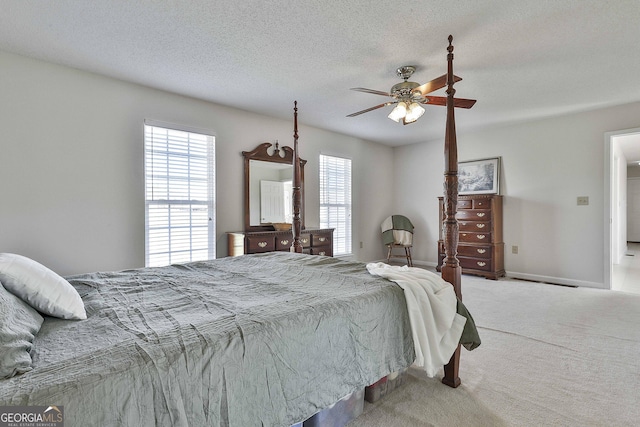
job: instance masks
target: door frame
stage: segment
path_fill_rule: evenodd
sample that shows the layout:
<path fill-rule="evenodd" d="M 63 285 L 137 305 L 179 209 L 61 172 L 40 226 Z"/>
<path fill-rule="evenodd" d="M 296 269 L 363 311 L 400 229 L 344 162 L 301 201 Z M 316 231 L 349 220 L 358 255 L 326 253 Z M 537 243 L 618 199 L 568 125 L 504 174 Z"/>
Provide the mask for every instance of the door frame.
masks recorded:
<path fill-rule="evenodd" d="M 603 281 L 605 289 L 611 289 L 612 283 L 612 276 L 613 254 L 612 248 L 613 242 L 613 234 L 612 230 L 613 226 L 614 210 L 613 199 L 614 189 L 613 187 L 614 183 L 613 174 L 615 169 L 613 166 L 614 159 L 613 150 L 614 149 L 613 138 L 629 134 L 636 134 L 640 133 L 640 128 L 627 129 L 607 132 L 604 135 L 604 259 L 604 276 Z"/>

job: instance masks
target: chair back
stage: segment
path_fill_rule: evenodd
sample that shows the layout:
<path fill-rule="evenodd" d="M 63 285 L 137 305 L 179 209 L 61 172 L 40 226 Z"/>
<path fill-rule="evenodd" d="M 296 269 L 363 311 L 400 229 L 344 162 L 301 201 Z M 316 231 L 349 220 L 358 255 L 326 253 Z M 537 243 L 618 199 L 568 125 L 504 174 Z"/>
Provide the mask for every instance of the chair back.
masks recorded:
<path fill-rule="evenodd" d="M 405 216 L 401 215 L 391 215 L 382 222 L 381 227 L 383 244 L 390 245 L 411 246 L 412 243 L 414 227 L 410 220 Z"/>

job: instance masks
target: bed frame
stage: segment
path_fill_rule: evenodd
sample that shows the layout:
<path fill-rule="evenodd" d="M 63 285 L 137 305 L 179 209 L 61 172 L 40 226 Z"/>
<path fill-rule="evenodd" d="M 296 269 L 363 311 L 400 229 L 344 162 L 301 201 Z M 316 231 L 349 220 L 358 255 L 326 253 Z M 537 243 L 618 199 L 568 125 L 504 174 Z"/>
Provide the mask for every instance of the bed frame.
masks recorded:
<path fill-rule="evenodd" d="M 454 288 L 455 293 L 459 300 L 462 301 L 461 286 L 461 267 L 457 258 L 458 235 L 458 224 L 456 218 L 458 195 L 458 165 L 454 107 L 454 97 L 455 91 L 454 87 L 453 60 L 453 48 L 452 42 L 453 38 L 450 34 L 448 38 L 449 42 L 447 60 L 448 65 L 447 74 L 447 99 L 446 106 L 447 110 L 445 134 L 444 155 L 445 164 L 444 181 L 444 205 L 445 211 L 443 223 L 443 236 L 445 255 L 441 272 L 442 278 L 451 284 Z M 458 387 L 461 383 L 459 376 L 460 346 L 459 344 L 447 365 L 445 365 L 443 383 L 453 388 Z"/>
<path fill-rule="evenodd" d="M 454 90 L 455 77 L 453 73 L 453 38 L 450 34 L 448 38 L 447 70 L 446 109 L 447 109 L 444 148 L 445 169 L 444 174 L 444 203 L 445 213 L 442 225 L 445 255 L 441 272 L 442 278 L 452 285 L 458 299 L 462 300 L 461 287 L 461 267 L 457 258 L 458 235 L 458 224 L 456 218 L 458 195 L 458 171 L 457 142 L 455 125 L 454 102 L 455 88 Z M 302 245 L 300 241 L 301 227 L 300 213 L 301 199 L 301 192 L 300 161 L 298 145 L 297 101 L 294 101 L 294 154 L 293 163 L 294 167 L 293 188 L 293 223 L 292 227 L 293 241 L 291 252 L 302 253 Z M 459 376 L 460 344 L 444 369 L 443 383 L 454 388 L 458 387 L 461 383 Z"/>

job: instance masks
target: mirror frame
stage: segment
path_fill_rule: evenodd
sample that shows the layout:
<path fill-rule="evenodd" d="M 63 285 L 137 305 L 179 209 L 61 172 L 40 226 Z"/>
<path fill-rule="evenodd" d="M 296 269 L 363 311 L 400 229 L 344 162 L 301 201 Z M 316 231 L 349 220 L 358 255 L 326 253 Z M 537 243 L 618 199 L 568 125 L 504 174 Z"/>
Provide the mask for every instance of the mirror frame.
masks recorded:
<path fill-rule="evenodd" d="M 266 142 L 259 145 L 252 151 L 241 151 L 244 158 L 244 219 L 245 231 L 274 231 L 274 227 L 270 225 L 260 225 L 256 226 L 250 224 L 250 197 L 249 193 L 250 185 L 250 160 L 256 160 L 276 163 L 291 164 L 293 167 L 293 161 L 294 153 L 292 148 L 287 146 L 280 147 L 277 141 L 271 155 L 268 150 L 275 144 Z M 299 159 L 300 163 L 301 204 L 300 209 L 301 228 L 305 229 L 304 214 L 304 166 L 307 160 Z"/>

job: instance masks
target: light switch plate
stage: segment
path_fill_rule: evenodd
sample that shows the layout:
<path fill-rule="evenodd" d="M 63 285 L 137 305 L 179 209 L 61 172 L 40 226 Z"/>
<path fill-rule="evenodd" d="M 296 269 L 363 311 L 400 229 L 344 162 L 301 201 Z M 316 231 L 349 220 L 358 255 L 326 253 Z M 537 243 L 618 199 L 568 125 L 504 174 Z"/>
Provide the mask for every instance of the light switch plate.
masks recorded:
<path fill-rule="evenodd" d="M 578 196 L 577 199 L 577 205 L 583 206 L 585 205 L 589 205 L 589 197 L 587 196 Z"/>

